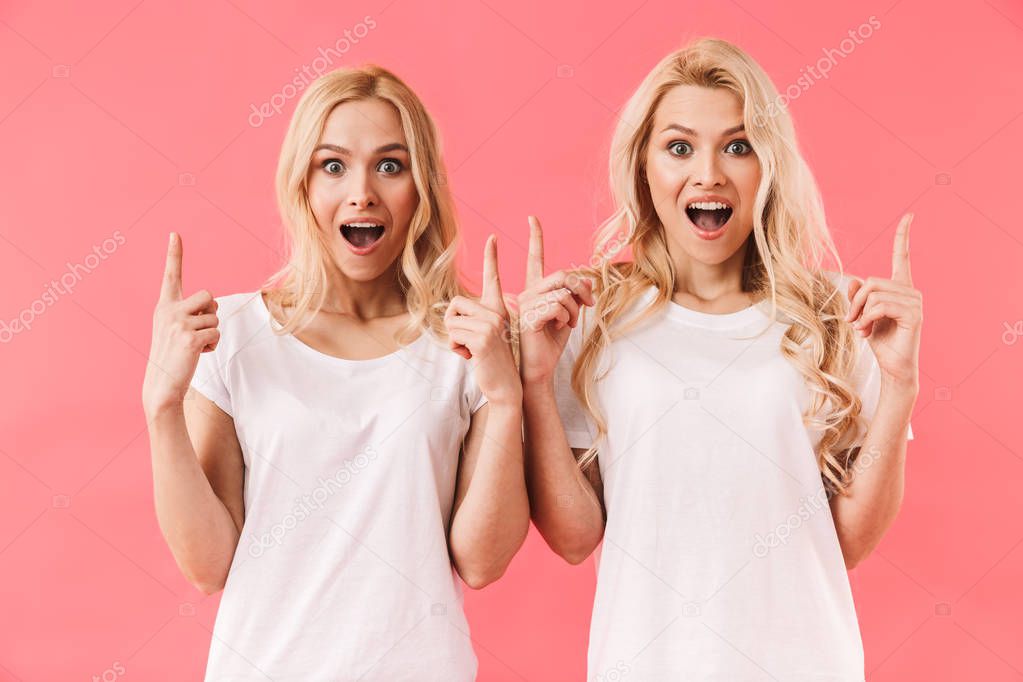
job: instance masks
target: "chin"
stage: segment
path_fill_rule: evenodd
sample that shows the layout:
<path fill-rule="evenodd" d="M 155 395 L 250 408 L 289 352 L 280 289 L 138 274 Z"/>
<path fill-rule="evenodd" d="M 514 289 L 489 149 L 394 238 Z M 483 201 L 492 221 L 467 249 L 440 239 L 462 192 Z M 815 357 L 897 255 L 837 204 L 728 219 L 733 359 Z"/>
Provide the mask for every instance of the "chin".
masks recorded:
<path fill-rule="evenodd" d="M 726 262 L 733 257 L 736 251 L 735 249 L 729 250 L 724 250 L 714 249 L 713 251 L 695 250 L 689 252 L 692 259 L 706 266 L 718 266 Z"/>
<path fill-rule="evenodd" d="M 348 263 L 337 266 L 345 279 L 353 282 L 366 283 L 372 282 L 380 278 L 388 269 L 384 266 L 373 266 L 369 264 L 362 264 L 358 265 Z"/>

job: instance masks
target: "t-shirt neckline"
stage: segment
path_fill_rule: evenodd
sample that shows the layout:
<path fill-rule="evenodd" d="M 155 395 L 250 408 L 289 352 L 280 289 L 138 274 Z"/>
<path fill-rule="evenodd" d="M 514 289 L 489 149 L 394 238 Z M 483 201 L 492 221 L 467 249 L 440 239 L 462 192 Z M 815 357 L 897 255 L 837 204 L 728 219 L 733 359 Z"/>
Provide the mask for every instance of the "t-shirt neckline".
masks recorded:
<path fill-rule="evenodd" d="M 405 354 L 411 349 L 424 342 L 429 333 L 423 329 L 417 338 L 408 344 L 382 356 L 365 359 L 352 359 L 331 355 L 318 350 L 300 340 L 291 333 L 283 335 L 287 341 L 297 347 L 308 355 L 316 358 L 321 362 L 352 367 L 366 368 L 386 363 Z M 263 296 L 263 291 L 259 290 L 255 294 L 259 301 L 258 306 L 265 321 L 272 329 L 279 329 L 283 327 L 273 316 L 269 309 Z"/>
<path fill-rule="evenodd" d="M 770 319 L 767 309 L 769 303 L 766 299 L 751 305 L 741 310 L 729 313 L 709 313 L 695 310 L 682 305 L 669 298 L 665 307 L 665 311 L 668 317 L 690 326 L 719 330 L 741 328 L 754 323 L 765 322 Z M 647 301 L 653 300 L 656 296 L 657 290 L 655 285 L 650 285 L 646 293 Z"/>

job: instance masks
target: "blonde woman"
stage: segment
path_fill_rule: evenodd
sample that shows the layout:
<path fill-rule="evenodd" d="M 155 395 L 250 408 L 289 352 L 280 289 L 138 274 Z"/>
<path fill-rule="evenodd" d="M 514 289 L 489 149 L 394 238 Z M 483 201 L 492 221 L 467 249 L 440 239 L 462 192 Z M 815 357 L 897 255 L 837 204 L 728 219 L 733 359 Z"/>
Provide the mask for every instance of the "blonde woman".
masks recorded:
<path fill-rule="evenodd" d="M 299 101 L 284 140 L 277 175 L 277 198 L 290 243 L 289 261 L 260 291 L 213 298 L 207 291 L 181 296 L 181 239 L 171 236 L 143 393 L 152 451 L 156 512 L 166 540 L 185 577 L 207 594 L 224 589 L 213 633 L 205 680 L 473 680 L 477 669 L 456 575 L 476 589 L 499 577 L 526 536 L 529 520 L 521 453 L 521 387 L 506 329 L 494 238 L 486 241 L 483 295 L 476 301 L 459 283 L 455 266 L 457 231 L 434 125 L 417 96 L 396 76 L 378 67 L 336 71 L 313 82 Z"/>
<path fill-rule="evenodd" d="M 777 95 L 767 76 L 751 58 L 725 41 L 703 39 L 667 57 L 649 74 L 628 103 L 613 138 L 610 169 L 616 212 L 599 233 L 591 267 L 543 276 L 540 224 L 533 222 L 527 287 L 519 297 L 527 476 L 534 522 L 552 549 L 571 563 L 581 562 L 603 539 L 590 633 L 588 679 L 849 681 L 864 679 L 862 646 L 846 571 L 870 553 L 894 519 L 901 503 L 909 421 L 918 390 L 921 295 L 911 284 L 908 249 L 908 216 L 896 230 L 892 277 L 861 280 L 843 275 L 827 229 L 814 181 L 798 152 L 789 115 L 762 116 Z M 632 259 L 610 262 L 623 247 Z"/>

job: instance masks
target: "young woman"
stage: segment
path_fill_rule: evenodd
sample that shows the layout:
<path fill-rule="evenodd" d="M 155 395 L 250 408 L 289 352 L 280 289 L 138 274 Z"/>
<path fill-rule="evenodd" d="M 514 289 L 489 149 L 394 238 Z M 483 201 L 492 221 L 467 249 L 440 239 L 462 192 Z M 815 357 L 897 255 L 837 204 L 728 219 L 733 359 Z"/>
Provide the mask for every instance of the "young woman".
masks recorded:
<path fill-rule="evenodd" d="M 611 180 L 617 211 L 597 236 L 597 251 L 589 267 L 543 277 L 539 227 L 534 221 L 527 287 L 519 298 L 527 476 L 534 522 L 553 550 L 572 563 L 581 562 L 603 538 L 588 655 L 589 679 L 850 681 L 864 679 L 862 646 L 846 571 L 867 556 L 896 516 L 901 502 L 909 420 L 918 390 L 921 297 L 909 278 L 908 217 L 896 229 L 892 277 L 858 280 L 841 274 L 812 177 L 798 152 L 789 115 L 762 116 L 777 94 L 765 73 L 744 52 L 720 40 L 702 40 L 665 58 L 646 78 L 625 109 L 612 143 Z M 609 262 L 621 246 L 631 249 L 631 261 Z"/>
<path fill-rule="evenodd" d="M 483 295 L 474 301 L 459 282 L 455 268 L 457 233 L 434 124 L 416 95 L 392 73 L 373 67 L 332 72 L 313 83 L 300 99 L 283 143 L 277 175 L 277 195 L 292 250 L 287 265 L 258 291 L 214 298 L 206 291 L 181 297 L 181 241 L 172 233 L 143 392 L 152 450 L 156 509 L 161 529 L 184 575 L 207 594 L 223 589 L 205 680 L 473 680 L 477 668 L 454 569 L 468 585 L 477 589 L 500 577 L 524 539 L 529 521 L 521 452 L 521 387 L 508 338 L 493 237 L 486 242 Z"/>

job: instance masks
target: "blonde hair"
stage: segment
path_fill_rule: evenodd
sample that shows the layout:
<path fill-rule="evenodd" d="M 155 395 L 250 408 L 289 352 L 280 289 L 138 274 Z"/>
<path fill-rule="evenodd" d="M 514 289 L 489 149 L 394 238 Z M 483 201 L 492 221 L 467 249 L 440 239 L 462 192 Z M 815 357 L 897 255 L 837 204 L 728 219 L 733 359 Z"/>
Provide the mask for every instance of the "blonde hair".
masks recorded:
<path fill-rule="evenodd" d="M 572 373 L 572 388 L 598 426 L 598 444 L 608 430 L 595 398 L 597 359 L 613 338 L 621 336 L 668 303 L 675 289 L 676 271 L 644 177 L 644 160 L 656 110 L 666 93 L 680 84 L 727 89 L 742 101 L 745 131 L 763 170 L 754 205 L 754 224 L 743 268 L 742 289 L 770 299 L 773 319 L 782 311 L 791 322 L 782 339 L 781 351 L 798 369 L 813 395 L 803 423 L 823 430 L 816 457 L 828 493 L 845 492 L 856 449 L 848 447 L 857 429 L 861 402 L 848 379 L 857 361 L 856 332 L 843 320 L 847 301 L 823 269 L 829 262 L 841 270 L 841 264 L 827 228 L 817 186 L 797 147 L 793 125 L 787 111 L 764 115 L 777 96 L 773 85 L 759 65 L 734 44 L 704 37 L 665 57 L 645 78 L 624 109 L 611 141 L 610 180 L 615 210 L 595 234 L 594 255 L 589 265 L 573 272 L 595 280 L 594 326 L 584 341 Z M 651 284 L 656 286 L 656 297 L 639 315 L 612 331 L 612 327 Z M 632 250 L 631 262 L 610 262 L 620 243 Z M 596 443 L 579 460 L 581 468 L 591 465 L 597 456 Z"/>
<path fill-rule="evenodd" d="M 328 268 L 333 267 L 326 242 L 310 207 L 307 181 L 311 159 L 327 119 L 335 107 L 342 103 L 375 98 L 389 103 L 398 111 L 411 158 L 411 171 L 420 201 L 411 219 L 397 277 L 411 318 L 395 336 L 399 343 L 406 344 L 421 330 L 429 330 L 446 340 L 442 314 L 452 297 L 468 293 L 458 277 L 455 259 L 458 246 L 458 233 L 452 199 L 447 187 L 438 131 L 419 98 L 400 78 L 380 66 L 370 65 L 360 68 L 342 68 L 324 75 L 311 83 L 298 102 L 282 144 L 276 176 L 277 203 L 285 228 L 288 254 L 285 265 L 263 284 L 274 303 L 295 308 L 276 332 L 283 335 L 300 329 L 323 307 L 327 291 Z"/>

